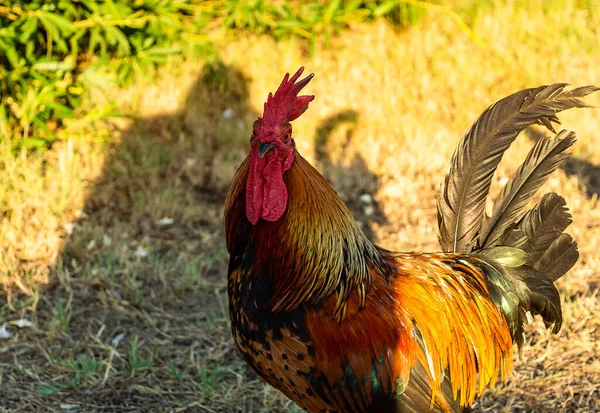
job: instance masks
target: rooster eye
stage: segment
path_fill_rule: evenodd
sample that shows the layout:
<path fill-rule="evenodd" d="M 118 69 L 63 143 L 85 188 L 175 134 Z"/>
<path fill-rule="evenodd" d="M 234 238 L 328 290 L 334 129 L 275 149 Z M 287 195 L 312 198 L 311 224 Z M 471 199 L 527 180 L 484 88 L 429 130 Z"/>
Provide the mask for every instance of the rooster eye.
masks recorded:
<path fill-rule="evenodd" d="M 286 141 L 289 140 L 290 136 L 290 133 L 286 133 L 284 137 L 285 142 Z"/>

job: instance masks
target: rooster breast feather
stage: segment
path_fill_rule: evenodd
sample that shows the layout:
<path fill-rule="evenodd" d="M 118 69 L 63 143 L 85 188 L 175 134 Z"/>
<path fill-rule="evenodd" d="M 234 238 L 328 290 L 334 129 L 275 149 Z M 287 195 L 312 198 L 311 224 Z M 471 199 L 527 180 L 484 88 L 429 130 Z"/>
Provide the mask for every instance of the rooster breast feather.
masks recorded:
<path fill-rule="evenodd" d="M 299 156 L 287 177 L 290 190 L 289 210 L 282 223 L 267 223 L 261 228 L 252 225 L 244 218 L 242 196 L 228 198 L 226 222 L 230 254 L 229 287 L 230 307 L 234 340 L 249 364 L 264 378 L 310 412 L 330 411 L 335 412 L 420 411 L 431 408 L 438 412 L 459 411 L 487 386 L 510 369 L 510 333 L 502 316 L 488 297 L 488 288 L 482 271 L 465 258 L 462 262 L 457 254 L 395 254 L 373 246 L 350 220 L 345 232 L 330 224 L 331 220 L 324 212 L 307 214 L 307 221 L 289 222 L 302 207 L 315 212 L 327 188 L 316 192 L 319 196 L 311 196 L 301 190 L 308 186 L 305 174 L 315 174 Z M 308 252 L 318 253 L 319 242 L 339 247 L 337 254 L 329 253 L 321 258 Z M 362 254 L 347 254 L 346 249 L 354 249 Z M 310 229 L 301 225 L 306 222 L 310 223 Z"/>

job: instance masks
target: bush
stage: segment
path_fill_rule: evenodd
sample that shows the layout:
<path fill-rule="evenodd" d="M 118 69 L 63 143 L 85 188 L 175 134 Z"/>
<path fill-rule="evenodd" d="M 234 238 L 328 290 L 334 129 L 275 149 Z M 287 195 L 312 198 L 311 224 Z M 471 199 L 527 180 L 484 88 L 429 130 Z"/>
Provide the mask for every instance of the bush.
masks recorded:
<path fill-rule="evenodd" d="M 111 114 L 111 107 L 95 108 L 85 111 L 82 107 L 82 99 L 92 87 L 110 82 L 123 86 L 137 73 L 147 73 L 174 55 L 194 56 L 205 60 L 217 57 L 210 41 L 212 35 L 246 32 L 271 35 L 278 39 L 293 36 L 305 38 L 313 47 L 317 39 L 326 42 L 353 22 L 362 22 L 385 16 L 400 24 L 414 24 L 428 3 L 413 0 L 377 0 L 330 1 L 300 0 L 288 2 L 278 2 L 259 0 L 175 0 L 0 0 L 0 79 L 2 96 L 0 110 L 0 139 L 10 139 L 14 147 L 43 148 L 66 135 L 65 124 L 68 119 L 83 118 L 85 124 Z"/>
<path fill-rule="evenodd" d="M 194 12 L 189 3 L 164 0 L 113 1 L 22 0 L 2 3 L 0 10 L 0 75 L 2 104 L 0 111 L 0 134 L 11 138 L 20 146 L 43 146 L 58 138 L 65 120 L 86 115 L 81 112 L 81 100 L 85 92 L 94 84 L 106 81 L 106 73 L 119 82 L 127 82 L 136 71 L 146 71 L 165 61 L 167 57 L 180 51 L 177 42 L 188 27 L 188 20 L 192 20 L 192 30 L 199 32 L 203 27 L 194 21 Z"/>

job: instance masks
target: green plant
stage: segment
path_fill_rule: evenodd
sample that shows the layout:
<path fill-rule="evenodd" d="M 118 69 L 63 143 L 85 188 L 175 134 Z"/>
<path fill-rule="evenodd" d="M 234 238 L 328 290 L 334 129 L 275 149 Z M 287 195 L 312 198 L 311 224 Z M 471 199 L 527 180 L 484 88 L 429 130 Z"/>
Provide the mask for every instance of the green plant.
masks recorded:
<path fill-rule="evenodd" d="M 54 302 L 55 305 L 53 309 L 54 317 L 54 325 L 64 331 L 67 331 L 70 327 L 71 323 L 72 311 L 72 295 L 70 295 L 68 300 L 58 299 Z"/>
<path fill-rule="evenodd" d="M 138 375 L 151 368 L 153 364 L 153 360 L 152 355 L 146 357 L 141 355 L 139 351 L 140 345 L 137 335 L 131 340 L 129 344 L 129 349 L 127 361 L 128 370 L 131 377 L 134 377 Z"/>
<path fill-rule="evenodd" d="M 79 383 L 82 377 L 99 377 L 101 373 L 102 361 L 101 359 L 94 356 L 85 355 L 76 359 L 67 359 L 59 360 L 58 364 L 63 367 L 66 371 L 75 375 L 75 380 Z"/>
<path fill-rule="evenodd" d="M 81 0 L 77 2 L 62 0 L 7 1 L 1 0 L 0 5 L 0 84 L 3 102 L 0 108 L 0 132 L 3 139 L 9 137 L 19 146 L 38 147 L 46 145 L 64 136 L 67 120 L 84 117 L 83 101 L 91 87 L 113 82 L 127 83 L 135 73 L 151 71 L 157 65 L 165 62 L 169 56 L 179 53 L 181 49 L 177 43 L 184 31 L 202 32 L 202 26 L 187 24 L 193 17 L 194 10 L 189 1 L 145 0 L 128 1 L 124 0 Z M 91 120 L 111 115 L 111 111 L 96 110 Z"/>
<path fill-rule="evenodd" d="M 108 84 L 125 85 L 137 74 L 149 73 L 175 55 L 193 56 L 205 61 L 218 58 L 211 41 L 240 33 L 267 34 L 279 39 L 295 36 L 305 38 L 312 47 L 318 40 L 328 44 L 330 37 L 354 24 L 386 16 L 398 25 L 416 24 L 425 9 L 441 10 L 459 23 L 465 30 L 469 30 L 455 13 L 444 7 L 417 0 L 336 0 L 329 2 L 313 0 L 299 0 L 288 2 L 275 2 L 264 0 L 180 0 L 176 1 L 164 0 L 0 0 L 0 139 L 10 139 L 14 147 L 43 148 L 55 141 L 74 135 L 83 128 L 89 128 L 97 120 L 116 115 L 110 102 L 99 107 L 85 102 L 91 98 L 90 91 Z"/>

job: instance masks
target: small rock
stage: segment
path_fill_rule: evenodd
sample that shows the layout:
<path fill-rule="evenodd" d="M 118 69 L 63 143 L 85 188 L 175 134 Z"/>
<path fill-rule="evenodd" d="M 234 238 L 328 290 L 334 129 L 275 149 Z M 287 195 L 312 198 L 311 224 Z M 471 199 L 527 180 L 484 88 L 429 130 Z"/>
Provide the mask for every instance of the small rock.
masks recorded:
<path fill-rule="evenodd" d="M 125 338 L 125 333 L 121 333 L 116 336 L 115 336 L 111 342 L 111 345 L 115 347 Z"/>
<path fill-rule="evenodd" d="M 147 250 L 141 246 L 138 246 L 135 252 L 135 255 L 140 258 L 144 258 L 148 256 L 148 254 L 149 254 Z"/>
<path fill-rule="evenodd" d="M 64 229 L 67 235 L 71 235 L 75 226 L 73 223 L 67 223 L 64 225 Z"/>
<path fill-rule="evenodd" d="M 175 220 L 169 217 L 166 217 L 161 219 L 158 222 L 158 226 L 168 226 L 174 224 Z"/>
<path fill-rule="evenodd" d="M 365 194 L 360 195 L 360 201 L 366 204 L 372 204 L 373 200 L 372 196 L 369 194 L 365 193 Z"/>
<path fill-rule="evenodd" d="M 8 325 L 9 324 L 5 323 L 0 327 L 0 339 L 9 339 L 13 336 L 11 332 L 7 329 Z"/>
<path fill-rule="evenodd" d="M 235 114 L 234 110 L 230 108 L 228 108 L 224 110 L 221 116 L 221 117 L 223 120 L 227 120 L 232 119 Z"/>
<path fill-rule="evenodd" d="M 88 218 L 88 215 L 81 209 L 77 209 L 74 214 L 77 219 L 83 219 Z"/>
<path fill-rule="evenodd" d="M 32 327 L 33 325 L 33 323 L 29 320 L 23 319 L 19 319 L 13 322 L 14 326 L 15 325 L 19 328 Z"/>

